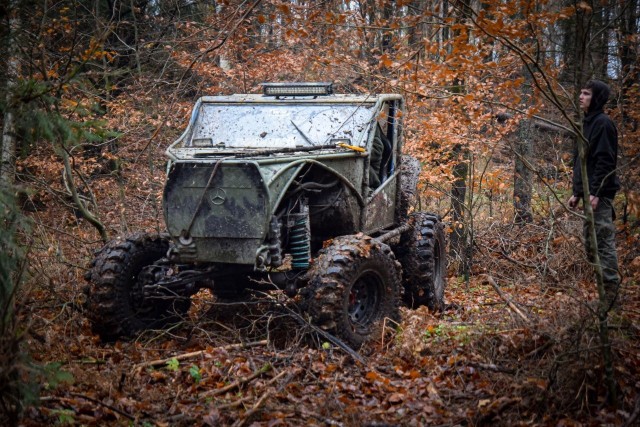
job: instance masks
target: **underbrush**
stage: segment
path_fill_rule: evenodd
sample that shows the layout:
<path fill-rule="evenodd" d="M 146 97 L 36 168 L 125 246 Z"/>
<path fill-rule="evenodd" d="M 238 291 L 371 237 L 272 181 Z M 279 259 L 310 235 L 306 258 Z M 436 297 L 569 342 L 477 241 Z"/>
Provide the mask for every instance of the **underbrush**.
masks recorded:
<path fill-rule="evenodd" d="M 242 302 L 219 301 L 206 291 L 199 292 L 187 317 L 175 328 L 144 333 L 134 340 L 103 344 L 91 331 L 82 309 L 84 273 L 100 242 L 96 232 L 59 200 L 59 188 L 46 189 L 43 182 L 57 182 L 54 174 L 39 182 L 43 202 L 30 215 L 34 222 L 29 254 L 28 285 L 30 291 L 16 325 L 29 325 L 25 342 L 37 363 L 54 368 L 56 376 L 70 381 L 51 381 L 42 393 L 41 405 L 27 411 L 24 425 L 65 424 L 106 425 L 217 425 L 272 424 L 293 425 L 426 425 L 453 424 L 542 425 L 577 422 L 623 424 L 638 417 L 640 310 L 638 229 L 621 229 L 619 235 L 620 264 L 625 281 L 620 297 L 621 307 L 610 316 L 610 333 L 620 397 L 618 410 L 608 407 L 594 308 L 597 296 L 580 238 L 581 220 L 560 209 L 521 226 L 487 216 L 474 221 L 473 263 L 469 280 L 457 274 L 458 260 L 452 259 L 446 293 L 447 308 L 443 313 L 432 313 L 423 307 L 416 310 L 402 309 L 402 323 L 387 322 L 377 336 L 356 354 L 313 327 L 280 291 Z M 90 182 L 103 208 L 103 219 L 114 236 L 135 230 L 161 230 L 162 164 L 156 158 L 153 169 L 142 173 L 132 150 L 121 153 L 126 159 L 120 175 L 95 175 Z M 123 185 L 138 191 L 120 192 Z"/>

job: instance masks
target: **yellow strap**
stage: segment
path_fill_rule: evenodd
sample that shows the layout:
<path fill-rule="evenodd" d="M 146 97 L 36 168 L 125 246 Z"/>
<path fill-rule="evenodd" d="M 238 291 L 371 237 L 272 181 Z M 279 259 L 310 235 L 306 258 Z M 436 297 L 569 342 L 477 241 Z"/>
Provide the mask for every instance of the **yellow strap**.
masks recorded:
<path fill-rule="evenodd" d="M 343 143 L 338 143 L 337 146 L 359 152 L 363 153 L 367 151 L 364 148 L 356 146 L 350 145 Z"/>

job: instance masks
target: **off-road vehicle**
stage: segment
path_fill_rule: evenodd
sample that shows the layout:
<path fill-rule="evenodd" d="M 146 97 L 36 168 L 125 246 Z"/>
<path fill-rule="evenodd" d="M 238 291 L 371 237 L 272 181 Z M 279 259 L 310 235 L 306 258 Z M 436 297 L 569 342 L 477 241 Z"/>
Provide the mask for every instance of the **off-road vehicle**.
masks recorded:
<path fill-rule="evenodd" d="M 139 233 L 109 242 L 97 255 L 87 275 L 87 311 L 94 330 L 105 340 L 131 335 L 145 329 L 161 327 L 180 318 L 190 308 L 190 297 L 204 287 L 221 299 L 243 300 L 255 288 L 281 290 L 296 300 L 311 322 L 358 348 L 386 318 L 398 320 L 401 300 L 411 307 L 426 305 L 433 310 L 442 309 L 445 283 L 445 246 L 443 226 L 438 215 L 412 211 L 420 165 L 414 158 L 401 154 L 404 99 L 396 94 L 358 95 L 334 95 L 332 83 L 263 84 L 263 94 L 201 97 L 195 105 L 190 122 L 181 137 L 166 150 L 170 160 L 162 204 L 168 233 L 156 235 Z"/>

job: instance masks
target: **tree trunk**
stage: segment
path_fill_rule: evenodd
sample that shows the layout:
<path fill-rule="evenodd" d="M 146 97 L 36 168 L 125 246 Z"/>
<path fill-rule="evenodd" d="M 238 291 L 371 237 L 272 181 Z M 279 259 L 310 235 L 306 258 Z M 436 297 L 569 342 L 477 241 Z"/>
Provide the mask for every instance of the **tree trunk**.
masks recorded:
<path fill-rule="evenodd" d="M 15 181 L 16 140 L 15 125 L 15 105 L 13 101 L 14 95 L 13 91 L 16 85 L 19 74 L 18 45 L 15 39 L 18 33 L 19 27 L 19 21 L 17 15 L 17 11 L 14 7 L 10 12 L 8 39 L 10 44 L 7 48 L 8 57 L 6 73 L 7 79 L 5 97 L 6 95 L 6 109 L 3 120 L 2 145 L 2 149 L 0 159 L 0 181 L 4 187 L 12 185 Z"/>
<path fill-rule="evenodd" d="M 533 188 L 533 175 L 532 171 L 533 157 L 533 143 L 535 135 L 535 127 L 532 120 L 523 119 L 519 122 L 514 149 L 515 158 L 514 169 L 514 184 L 513 201 L 515 217 L 514 220 L 516 224 L 524 224 L 532 222 L 533 218 L 531 204 Z M 523 67 L 522 73 L 526 79 L 522 90 L 524 107 L 529 107 L 533 104 L 532 99 L 532 91 L 533 77 L 527 68 Z"/>
<path fill-rule="evenodd" d="M 638 87 L 640 80 L 640 64 L 638 52 L 640 52 L 640 42 L 637 36 L 640 29 L 638 27 L 640 19 L 640 0 L 627 0 L 624 2 L 620 0 L 621 16 L 617 26 L 618 42 L 618 50 L 620 61 L 622 81 L 621 93 L 623 125 L 631 132 L 636 132 L 638 128 L 638 122 L 632 113 L 632 103 L 636 100 Z"/>
<path fill-rule="evenodd" d="M 592 260 L 596 279 L 597 290 L 599 298 L 598 313 L 598 329 L 607 386 L 608 393 L 607 397 L 608 403 L 614 407 L 617 407 L 617 385 L 614 374 L 613 358 L 611 348 L 608 331 L 608 316 L 609 304 L 604 287 L 603 272 L 598 250 L 593 210 L 589 201 L 589 185 L 587 177 L 586 154 L 587 142 L 581 134 L 578 143 L 578 148 L 581 173 L 583 178 L 583 193 L 585 196 L 583 200 L 585 215 L 588 226 L 588 235 L 590 252 L 589 257 Z"/>
<path fill-rule="evenodd" d="M 591 70 L 587 65 L 588 34 L 590 21 L 590 13 L 588 5 L 584 2 L 580 0 L 566 0 L 565 5 L 574 8 L 576 11 L 575 15 L 568 19 L 562 21 L 563 31 L 563 37 L 562 48 L 565 66 L 561 76 L 560 80 L 567 82 L 574 87 L 579 87 L 584 84 L 591 74 Z"/>
<path fill-rule="evenodd" d="M 472 221 L 471 215 L 471 211 L 465 209 L 465 205 L 470 164 L 470 155 L 468 146 L 463 146 L 459 145 L 454 148 L 454 153 L 457 157 L 458 161 L 453 170 L 454 180 L 451 191 L 451 199 L 453 214 L 454 225 L 455 224 L 451 239 L 451 253 L 459 256 L 461 261 L 459 272 L 463 276 L 468 284 L 472 262 L 473 231 L 470 225 Z M 464 3 L 459 10 L 459 14 L 456 18 L 457 23 L 463 24 L 471 14 L 471 10 L 468 4 Z M 462 79 L 455 78 L 452 85 L 451 92 L 454 94 L 463 94 L 465 91 L 465 81 Z M 453 39 L 460 37 L 466 37 L 467 41 L 471 33 L 462 34 L 459 29 L 454 29 L 452 35 Z M 447 16 L 448 10 L 443 10 L 443 16 Z M 448 36 L 449 32 L 444 32 L 443 37 Z M 470 214 L 468 218 L 466 214 Z"/>
<path fill-rule="evenodd" d="M 393 37 L 393 30 L 390 29 L 390 24 L 393 18 L 395 7 L 395 0 L 388 0 L 384 3 L 382 20 L 383 26 L 387 28 L 382 31 L 381 38 L 381 51 L 384 53 L 393 53 L 392 41 Z"/>
<path fill-rule="evenodd" d="M 533 135 L 534 129 L 530 120 L 522 120 L 519 125 L 514 148 L 515 152 L 514 181 L 513 201 L 515 214 L 515 224 L 521 224 L 530 223 L 533 219 L 531 204 L 533 184 L 532 186 L 533 175 L 531 169 L 531 164 L 533 156 Z"/>
<path fill-rule="evenodd" d="M 468 228 L 466 222 L 466 217 L 465 204 L 467 188 L 467 179 L 469 170 L 468 155 L 468 150 L 459 146 L 454 149 L 454 152 L 459 153 L 461 158 L 459 162 L 455 165 L 453 170 L 454 180 L 451 191 L 452 220 L 453 228 L 450 244 L 450 254 L 455 258 L 460 259 L 459 273 L 468 281 L 471 267 L 470 252 L 471 242 L 468 242 Z"/>
<path fill-rule="evenodd" d="M 576 140 L 581 172 L 583 179 L 583 200 L 585 219 L 588 229 L 588 238 L 590 242 L 590 258 L 593 262 L 597 290 L 599 298 L 598 317 L 598 327 L 600 344 L 602 349 L 602 356 L 608 392 L 608 401 L 611 406 L 617 406 L 616 384 L 614 376 L 613 360 L 608 333 L 608 315 L 607 300 L 604 288 L 602 268 L 598 252 L 593 211 L 589 202 L 589 188 L 586 161 L 587 141 L 581 131 Z M 592 42 L 590 34 L 596 34 L 603 29 L 590 26 L 592 22 L 589 10 L 578 9 L 575 43 L 576 67 L 574 71 L 574 78 L 576 93 L 574 101 L 577 106 L 579 90 L 584 87 L 591 74 L 588 65 L 588 48 Z"/>
<path fill-rule="evenodd" d="M 608 72 L 609 58 L 610 31 L 606 28 L 610 25 L 610 20 L 612 16 L 611 10 L 614 5 L 609 5 L 610 0 L 606 0 L 601 3 L 594 2 L 594 9 L 592 15 L 591 26 L 593 29 L 591 39 L 588 48 L 590 55 L 590 68 L 593 69 L 593 75 L 600 80 L 606 80 Z"/>

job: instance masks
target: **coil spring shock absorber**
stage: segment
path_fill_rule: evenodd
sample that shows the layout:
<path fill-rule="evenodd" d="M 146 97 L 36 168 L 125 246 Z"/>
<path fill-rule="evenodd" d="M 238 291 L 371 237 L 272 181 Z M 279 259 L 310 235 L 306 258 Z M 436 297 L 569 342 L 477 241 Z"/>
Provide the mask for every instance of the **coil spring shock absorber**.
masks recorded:
<path fill-rule="evenodd" d="M 290 224 L 289 251 L 291 255 L 293 269 L 308 269 L 310 260 L 310 226 L 308 205 L 303 202 L 299 213 L 289 215 Z"/>

